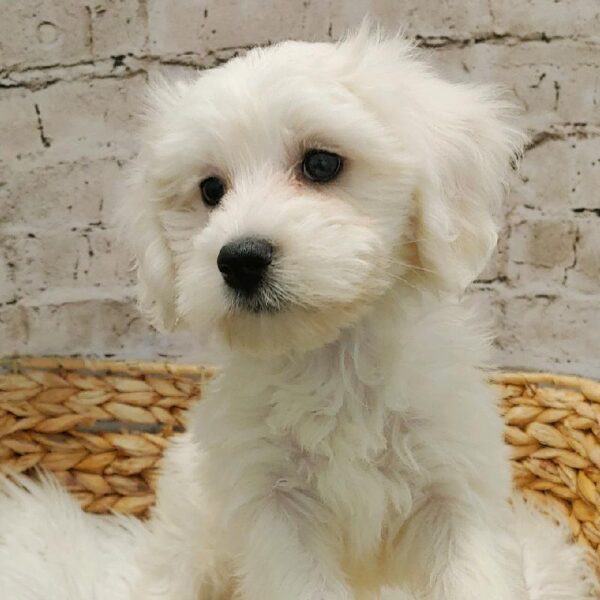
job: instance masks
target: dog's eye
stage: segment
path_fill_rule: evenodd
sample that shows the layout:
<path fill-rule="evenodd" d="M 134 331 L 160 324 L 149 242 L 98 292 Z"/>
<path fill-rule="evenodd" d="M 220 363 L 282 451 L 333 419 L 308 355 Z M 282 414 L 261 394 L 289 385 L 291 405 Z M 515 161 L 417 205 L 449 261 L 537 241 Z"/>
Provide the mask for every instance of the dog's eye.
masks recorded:
<path fill-rule="evenodd" d="M 342 167 L 342 158 L 336 154 L 322 150 L 309 150 L 304 156 L 302 164 L 302 170 L 305 177 L 312 181 L 322 183 L 333 180 L 339 173 Z"/>
<path fill-rule="evenodd" d="M 224 195 L 226 190 L 224 182 L 218 177 L 213 176 L 202 180 L 199 185 L 203 201 L 208 206 L 213 207 L 217 205 Z"/>

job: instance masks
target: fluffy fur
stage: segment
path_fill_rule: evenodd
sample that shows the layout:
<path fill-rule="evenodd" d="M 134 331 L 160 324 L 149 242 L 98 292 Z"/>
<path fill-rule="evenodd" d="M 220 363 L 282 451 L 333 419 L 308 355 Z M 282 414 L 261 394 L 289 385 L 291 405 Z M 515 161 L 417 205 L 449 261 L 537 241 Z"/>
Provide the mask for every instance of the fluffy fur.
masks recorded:
<path fill-rule="evenodd" d="M 15 600 L 118 600 L 129 598 L 128 583 L 136 574 L 133 540 L 140 537 L 145 528 L 139 521 L 115 517 L 98 517 L 83 513 L 74 499 L 67 495 L 59 485 L 50 478 L 43 478 L 40 484 L 24 478 L 17 480 L 19 485 L 3 479 L 0 495 L 0 598 Z"/>
<path fill-rule="evenodd" d="M 133 600 L 357 600 L 414 598 L 420 600 L 554 600 L 592 598 L 593 579 L 578 548 L 566 544 L 566 535 L 522 505 L 509 509 L 510 475 L 500 416 L 479 368 L 486 356 L 486 340 L 458 298 L 486 262 L 496 242 L 495 214 L 512 160 L 524 138 L 511 123 L 511 110 L 494 88 L 451 84 L 439 78 L 403 39 L 382 37 L 364 28 L 339 44 L 286 43 L 253 51 L 190 81 L 156 88 L 151 95 L 142 151 L 123 203 L 123 217 L 137 257 L 141 306 L 158 327 L 217 331 L 228 350 L 223 371 L 191 413 L 189 431 L 171 448 L 160 484 L 158 506 L 148 527 L 111 525 L 81 515 L 52 487 L 46 500 L 62 525 L 66 506 L 82 550 L 42 566 L 26 545 L 6 536 L 0 557 L 0 571 L 15 589 L 10 565 L 42 577 L 64 567 L 77 582 L 95 578 L 93 570 L 77 567 L 89 555 L 126 587 L 115 591 L 67 590 L 60 598 L 129 598 Z M 232 239 L 252 235 L 270 239 L 276 249 L 267 280 L 258 292 L 264 312 L 251 311 L 224 283 L 215 263 L 220 248 Z M 39 489 L 28 495 L 10 490 L 0 509 L 23 539 L 43 535 Z M 305 181 L 298 165 L 309 148 L 327 149 L 345 157 L 341 176 L 324 186 Z M 227 193 L 219 206 L 209 211 L 201 202 L 197 182 L 215 174 L 227 182 Z M 90 550 L 89 544 L 104 535 L 115 547 Z M 15 516 L 17 499 L 33 517 L 26 522 Z M 11 598 L 43 597 L 16 591 Z"/>

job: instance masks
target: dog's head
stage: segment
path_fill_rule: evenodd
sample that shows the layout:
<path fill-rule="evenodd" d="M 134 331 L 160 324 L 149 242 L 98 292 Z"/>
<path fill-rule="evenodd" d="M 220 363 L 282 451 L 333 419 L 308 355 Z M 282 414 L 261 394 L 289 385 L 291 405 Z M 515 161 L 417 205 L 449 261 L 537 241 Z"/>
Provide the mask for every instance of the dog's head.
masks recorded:
<path fill-rule="evenodd" d="M 124 203 L 129 238 L 137 255 L 141 305 L 156 326 L 169 329 L 177 321 L 189 328 L 216 326 L 231 345 L 254 352 L 307 349 L 330 342 L 400 280 L 452 293 L 462 291 L 484 266 L 497 240 L 493 212 L 501 197 L 510 161 L 523 139 L 507 121 L 508 107 L 491 88 L 450 84 L 440 79 L 418 58 L 406 40 L 381 38 L 364 29 L 339 44 L 284 43 L 265 49 L 257 49 L 218 68 L 201 73 L 195 80 L 153 89 L 142 148 Z"/>

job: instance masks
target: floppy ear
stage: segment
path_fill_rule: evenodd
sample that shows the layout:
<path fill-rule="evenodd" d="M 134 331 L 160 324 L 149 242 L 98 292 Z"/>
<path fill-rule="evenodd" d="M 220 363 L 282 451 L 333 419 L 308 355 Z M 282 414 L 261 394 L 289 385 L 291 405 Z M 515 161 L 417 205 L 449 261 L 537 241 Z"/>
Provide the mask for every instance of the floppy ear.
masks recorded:
<path fill-rule="evenodd" d="M 146 182 L 140 158 L 121 195 L 121 204 L 118 211 L 123 237 L 126 243 L 133 252 L 137 277 L 137 297 L 139 310 L 149 322 L 160 331 L 172 331 L 177 321 L 175 302 L 174 264 L 172 254 L 166 240 L 161 222 L 157 213 L 158 207 L 152 191 Z"/>
<path fill-rule="evenodd" d="M 430 125 L 427 130 L 425 166 L 417 194 L 417 234 L 420 264 L 435 277 L 437 287 L 448 291 L 461 293 L 484 268 L 496 244 L 497 238 L 496 214 L 505 192 L 507 179 L 512 164 L 521 151 L 525 136 L 513 124 L 513 107 L 502 99 L 498 91 L 491 87 L 457 85 L 439 81 L 440 90 L 429 116 Z"/>
<path fill-rule="evenodd" d="M 165 199 L 154 176 L 157 170 L 152 165 L 157 162 L 156 151 L 157 144 L 169 131 L 169 117 L 185 89 L 185 82 L 168 83 L 164 78 L 150 84 L 146 93 L 144 110 L 141 116 L 143 123 L 140 136 L 142 145 L 141 151 L 131 167 L 129 177 L 122 188 L 116 214 L 122 237 L 133 252 L 138 283 L 137 292 L 139 309 L 153 326 L 162 331 L 172 331 L 177 323 L 175 273 L 174 261 L 160 217 L 160 211 Z"/>

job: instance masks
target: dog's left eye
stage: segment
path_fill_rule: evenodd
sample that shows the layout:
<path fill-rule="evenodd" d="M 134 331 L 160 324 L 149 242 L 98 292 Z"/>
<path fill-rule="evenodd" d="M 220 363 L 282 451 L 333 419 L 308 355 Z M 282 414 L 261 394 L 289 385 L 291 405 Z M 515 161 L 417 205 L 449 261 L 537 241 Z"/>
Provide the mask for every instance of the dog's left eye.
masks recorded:
<path fill-rule="evenodd" d="M 217 205 L 225 194 L 226 190 L 224 182 L 219 177 L 212 176 L 201 181 L 199 185 L 203 201 L 207 206 L 212 207 Z"/>
<path fill-rule="evenodd" d="M 322 183 L 333 180 L 339 173 L 342 167 L 342 158 L 336 154 L 322 150 L 309 150 L 304 156 L 302 163 L 302 170 L 305 177 L 312 181 Z"/>

